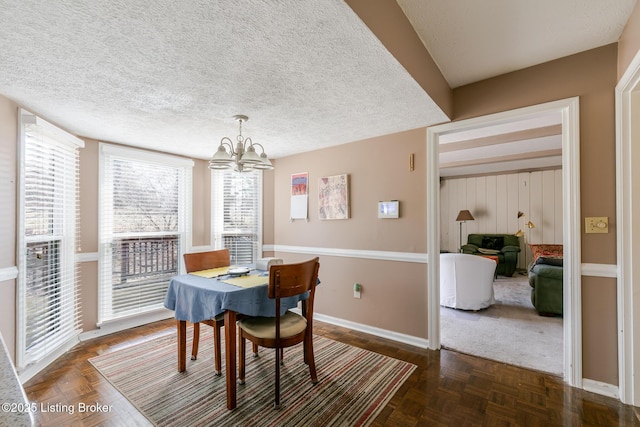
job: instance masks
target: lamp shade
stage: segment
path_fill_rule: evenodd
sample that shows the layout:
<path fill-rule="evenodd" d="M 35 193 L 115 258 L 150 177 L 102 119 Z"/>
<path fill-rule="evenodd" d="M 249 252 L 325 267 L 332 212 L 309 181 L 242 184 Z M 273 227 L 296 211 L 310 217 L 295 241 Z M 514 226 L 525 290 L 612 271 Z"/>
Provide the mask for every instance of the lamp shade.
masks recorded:
<path fill-rule="evenodd" d="M 463 221 L 474 220 L 474 218 L 470 212 L 469 210 L 460 210 L 457 216 L 456 221 Z"/>
<path fill-rule="evenodd" d="M 274 168 L 271 162 L 267 157 L 265 153 L 261 153 L 260 158 L 261 162 L 254 165 L 253 166 L 254 169 L 265 170 L 273 170 Z"/>
<path fill-rule="evenodd" d="M 256 152 L 254 147 L 251 145 L 249 145 L 244 153 L 241 157 L 239 161 L 240 164 L 258 164 L 262 163 L 262 162 L 259 156 Z"/>
<path fill-rule="evenodd" d="M 218 149 L 214 154 L 211 159 L 208 166 L 212 169 L 226 169 L 230 167 L 233 161 L 230 154 L 226 151 L 225 146 L 221 144 Z"/>

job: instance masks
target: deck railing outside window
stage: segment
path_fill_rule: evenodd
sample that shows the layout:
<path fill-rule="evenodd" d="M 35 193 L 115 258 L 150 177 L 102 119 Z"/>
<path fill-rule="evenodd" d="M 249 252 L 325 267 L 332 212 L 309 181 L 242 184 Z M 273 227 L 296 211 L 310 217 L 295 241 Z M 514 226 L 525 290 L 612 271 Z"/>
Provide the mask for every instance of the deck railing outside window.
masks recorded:
<path fill-rule="evenodd" d="M 131 304 L 139 304 L 140 299 L 148 305 L 162 306 L 170 278 L 178 273 L 178 263 L 179 245 L 178 236 L 174 235 L 168 236 L 140 238 L 127 238 L 114 240 L 112 261 L 113 305 L 115 312 L 125 312 L 131 309 Z M 134 294 L 137 298 L 131 298 Z"/>
<path fill-rule="evenodd" d="M 38 344 L 60 328 L 60 315 L 62 300 L 60 269 L 60 241 L 53 241 L 28 243 L 26 261 L 27 270 L 26 275 L 27 279 L 26 296 L 26 346 L 27 350 Z"/>

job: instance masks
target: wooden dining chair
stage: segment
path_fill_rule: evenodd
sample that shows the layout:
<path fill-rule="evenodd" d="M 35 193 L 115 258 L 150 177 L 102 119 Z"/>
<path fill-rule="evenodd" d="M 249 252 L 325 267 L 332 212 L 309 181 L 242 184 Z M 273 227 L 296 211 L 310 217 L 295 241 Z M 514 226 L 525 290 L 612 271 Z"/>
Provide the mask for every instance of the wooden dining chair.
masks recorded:
<path fill-rule="evenodd" d="M 305 262 L 292 264 L 271 265 L 269 272 L 268 298 L 275 299 L 275 317 L 255 317 L 243 319 L 238 322 L 239 353 L 239 380 L 243 385 L 245 377 L 245 359 L 246 339 L 256 345 L 275 349 L 275 391 L 274 408 L 278 409 L 280 405 L 280 366 L 283 361 L 282 356 L 282 349 L 302 342 L 304 346 L 304 362 L 308 364 L 311 378 L 313 384 L 318 383 L 314 357 L 312 327 L 314 298 L 319 268 L 318 257 Z M 303 301 L 302 316 L 289 310 L 284 315 L 280 315 L 281 298 L 298 295 L 309 292 L 308 298 Z"/>
<path fill-rule="evenodd" d="M 187 273 L 221 267 L 230 266 L 230 258 L 229 249 L 222 249 L 207 252 L 191 253 L 184 254 L 184 260 Z M 214 335 L 214 356 L 215 372 L 217 376 L 221 375 L 221 329 L 224 325 L 224 314 L 220 314 L 214 318 L 194 323 L 192 353 L 191 360 L 196 360 L 199 346 L 200 322 L 213 327 Z"/>

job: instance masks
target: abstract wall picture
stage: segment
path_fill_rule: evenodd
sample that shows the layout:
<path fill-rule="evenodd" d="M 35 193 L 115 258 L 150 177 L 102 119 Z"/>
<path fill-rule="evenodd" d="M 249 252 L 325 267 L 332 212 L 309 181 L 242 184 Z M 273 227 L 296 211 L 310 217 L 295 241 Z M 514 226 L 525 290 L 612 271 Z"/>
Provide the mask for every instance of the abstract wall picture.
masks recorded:
<path fill-rule="evenodd" d="M 348 174 L 337 175 L 320 178 L 319 183 L 319 218 L 322 220 L 349 219 L 349 195 Z"/>

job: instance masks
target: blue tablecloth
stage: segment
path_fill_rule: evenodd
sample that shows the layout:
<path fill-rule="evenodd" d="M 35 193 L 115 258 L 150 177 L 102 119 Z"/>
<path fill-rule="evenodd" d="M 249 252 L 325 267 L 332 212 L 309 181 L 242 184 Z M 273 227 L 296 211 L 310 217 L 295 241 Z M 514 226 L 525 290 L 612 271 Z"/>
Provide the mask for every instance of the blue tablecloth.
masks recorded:
<path fill-rule="evenodd" d="M 275 301 L 268 298 L 268 285 L 262 285 L 249 288 L 245 288 L 227 284 L 215 278 L 205 278 L 188 274 L 174 276 L 170 282 L 165 299 L 164 306 L 169 309 L 174 310 L 176 319 L 194 322 L 200 322 L 204 320 L 211 319 L 227 310 L 251 316 L 260 316 L 271 317 L 275 316 Z M 287 310 L 296 307 L 299 301 L 306 299 L 308 295 L 304 295 L 281 299 L 281 315 Z"/>

